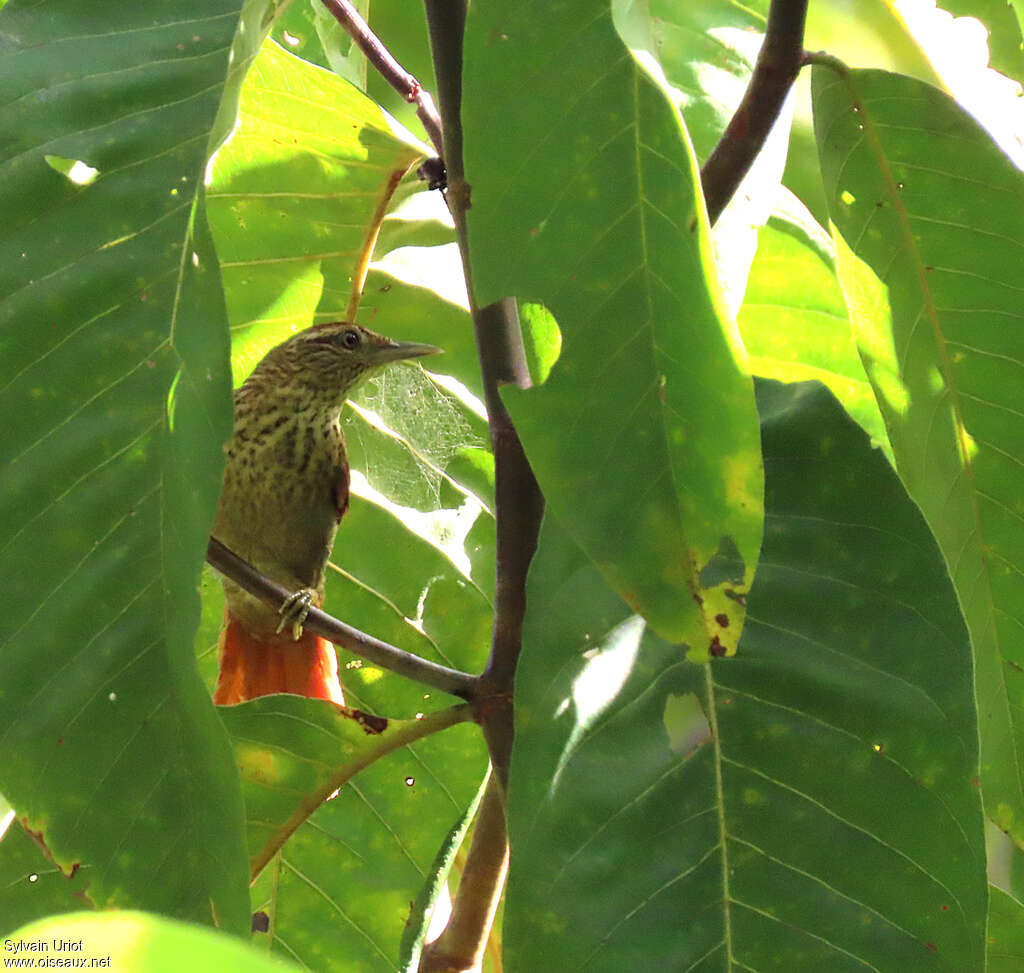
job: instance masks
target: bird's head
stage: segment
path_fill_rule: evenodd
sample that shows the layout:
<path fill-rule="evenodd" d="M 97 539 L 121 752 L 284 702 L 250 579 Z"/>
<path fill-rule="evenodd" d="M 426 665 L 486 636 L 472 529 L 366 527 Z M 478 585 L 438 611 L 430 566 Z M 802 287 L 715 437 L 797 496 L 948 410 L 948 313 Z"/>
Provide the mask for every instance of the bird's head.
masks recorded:
<path fill-rule="evenodd" d="M 330 322 L 305 329 L 272 350 L 265 360 L 272 368 L 290 373 L 290 377 L 303 386 L 347 395 L 362 379 L 376 370 L 391 363 L 439 353 L 443 349 L 427 344 L 396 341 L 356 324 L 345 322 Z"/>

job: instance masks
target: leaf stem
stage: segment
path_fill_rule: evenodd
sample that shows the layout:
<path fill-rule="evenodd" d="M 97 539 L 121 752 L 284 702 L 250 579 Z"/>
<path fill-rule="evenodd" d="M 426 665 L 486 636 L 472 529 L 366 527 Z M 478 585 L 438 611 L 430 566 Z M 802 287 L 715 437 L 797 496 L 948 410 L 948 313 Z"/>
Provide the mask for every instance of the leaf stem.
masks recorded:
<path fill-rule="evenodd" d="M 391 645 L 348 625 L 316 608 L 311 608 L 303 624 L 311 631 L 385 669 L 466 700 L 474 700 L 479 694 L 478 677 L 440 665 Z M 216 570 L 268 604 L 278 609 L 291 594 L 288 589 L 263 575 L 215 538 L 210 537 L 206 559 Z"/>
<path fill-rule="evenodd" d="M 443 142 L 440 119 L 432 98 L 415 77 L 403 68 L 374 33 L 363 18 L 348 0 L 322 0 L 323 5 L 350 35 L 382 77 L 408 102 L 416 105 L 416 112 L 438 154 L 443 158 Z"/>
<path fill-rule="evenodd" d="M 396 190 L 411 166 L 397 168 L 390 172 L 382 188 L 353 272 L 350 297 L 345 316 L 346 321 L 355 322 L 370 263 L 372 259 L 383 222 L 390 206 Z"/>
<path fill-rule="evenodd" d="M 808 0 L 772 0 L 768 14 L 765 38 L 743 99 L 701 171 L 705 199 L 711 224 L 716 222 L 761 150 L 780 112 L 786 98 L 804 62 L 803 40 Z"/>

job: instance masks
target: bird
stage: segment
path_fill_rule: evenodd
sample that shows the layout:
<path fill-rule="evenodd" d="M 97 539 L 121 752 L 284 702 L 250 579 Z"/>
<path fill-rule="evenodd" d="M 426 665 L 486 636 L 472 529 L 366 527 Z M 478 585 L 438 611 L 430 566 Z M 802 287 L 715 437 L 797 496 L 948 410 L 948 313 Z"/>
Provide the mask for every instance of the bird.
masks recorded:
<path fill-rule="evenodd" d="M 396 341 L 351 322 L 335 321 L 306 328 L 270 350 L 234 394 L 234 428 L 225 448 L 226 460 L 212 535 L 260 572 L 294 592 L 277 610 L 225 577 L 221 579 L 225 596 L 224 620 L 219 639 L 219 674 L 212 701 L 223 706 L 274 693 L 292 693 L 345 705 L 334 648 L 329 641 L 302 628 L 310 607 L 322 605 L 327 564 L 341 519 L 348 508 L 350 475 L 340 414 L 348 396 L 363 379 L 384 366 L 441 352 L 434 345 Z"/>

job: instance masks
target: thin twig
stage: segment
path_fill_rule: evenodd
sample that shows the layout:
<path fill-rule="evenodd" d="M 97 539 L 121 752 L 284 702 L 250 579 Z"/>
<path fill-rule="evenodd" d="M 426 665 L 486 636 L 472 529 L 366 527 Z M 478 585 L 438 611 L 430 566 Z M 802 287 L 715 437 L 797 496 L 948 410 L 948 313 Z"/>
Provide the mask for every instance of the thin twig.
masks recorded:
<path fill-rule="evenodd" d="M 808 0 L 772 0 L 767 21 L 765 38 L 743 99 L 701 172 L 705 198 L 711 224 L 716 222 L 761 150 L 804 61 L 803 40 Z"/>
<path fill-rule="evenodd" d="M 348 625 L 316 608 L 311 608 L 303 623 L 304 627 L 382 668 L 466 700 L 474 700 L 477 696 L 478 677 L 440 665 L 393 646 Z M 216 570 L 271 606 L 278 608 L 292 593 L 287 588 L 264 576 L 215 538 L 210 537 L 206 559 Z"/>
<path fill-rule="evenodd" d="M 416 78 L 402 67 L 373 32 L 363 18 L 348 0 L 322 0 L 323 5 L 350 35 L 366 56 L 368 60 L 394 89 L 408 102 L 416 105 L 416 112 L 439 156 L 443 157 L 443 142 L 440 119 L 431 96 L 420 84 Z"/>

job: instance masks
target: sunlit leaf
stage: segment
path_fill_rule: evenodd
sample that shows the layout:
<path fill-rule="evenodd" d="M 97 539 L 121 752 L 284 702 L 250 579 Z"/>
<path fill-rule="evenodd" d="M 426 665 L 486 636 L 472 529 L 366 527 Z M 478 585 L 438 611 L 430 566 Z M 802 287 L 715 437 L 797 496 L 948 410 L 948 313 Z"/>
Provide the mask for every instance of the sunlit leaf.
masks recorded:
<path fill-rule="evenodd" d="M 235 379 L 243 378 L 271 345 L 312 322 L 314 311 L 324 320 L 344 319 L 360 254 L 374 223 L 377 207 L 394 173 L 403 174 L 422 155 L 423 147 L 409 135 L 399 132 L 381 109 L 349 83 L 288 53 L 272 41 L 265 42 L 242 89 L 239 126 L 217 157 L 209 194 L 210 217 L 222 269 L 234 344 Z"/>
<path fill-rule="evenodd" d="M 504 395 L 551 511 L 566 525 L 622 597 L 647 616 L 656 630 L 704 655 L 733 648 L 742 624 L 742 604 L 726 594 L 746 591 L 760 545 L 761 473 L 750 379 L 742 372 L 715 287 L 706 220 L 696 186 L 695 160 L 680 119 L 661 89 L 618 39 L 609 8 L 579 2 L 555 5 L 474 3 L 467 21 L 463 114 L 467 177 L 473 192 L 468 218 L 476 303 L 484 305 L 509 295 L 547 307 L 562 333 L 561 355 L 544 384 L 524 392 L 510 388 Z M 714 618 L 724 613 L 731 622 L 725 629 Z"/>
<path fill-rule="evenodd" d="M 889 450 L 885 427 L 851 334 L 849 312 L 836 275 L 834 249 L 830 238 L 794 200 L 790 212 L 776 216 L 762 229 L 738 322 L 755 374 L 783 381 L 814 379 L 825 383 L 876 442 Z"/>

